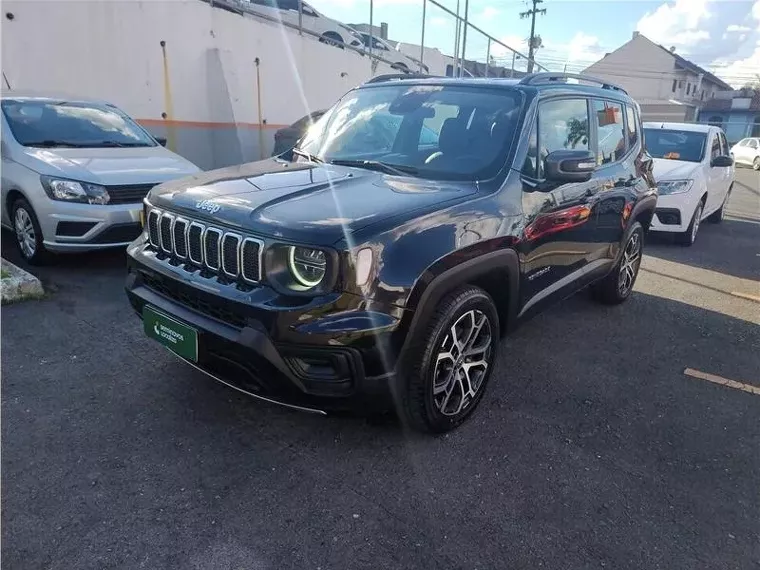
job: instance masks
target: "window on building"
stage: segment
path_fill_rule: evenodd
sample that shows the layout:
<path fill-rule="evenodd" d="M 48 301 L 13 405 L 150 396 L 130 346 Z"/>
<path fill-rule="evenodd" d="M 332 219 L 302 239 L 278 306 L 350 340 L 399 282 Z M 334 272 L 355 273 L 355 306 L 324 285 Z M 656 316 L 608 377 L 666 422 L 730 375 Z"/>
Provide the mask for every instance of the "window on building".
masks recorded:
<path fill-rule="evenodd" d="M 688 95 L 690 94 L 691 84 L 689 83 L 687 83 L 686 91 L 686 95 Z"/>
<path fill-rule="evenodd" d="M 701 100 L 704 100 L 705 92 L 706 91 L 702 90 L 701 95 Z"/>
<path fill-rule="evenodd" d="M 722 127 L 723 119 L 721 116 L 716 115 L 709 117 L 708 123 L 713 126 Z"/>
<path fill-rule="evenodd" d="M 672 85 L 672 92 L 675 93 L 677 88 L 677 80 L 674 79 Z"/>
<path fill-rule="evenodd" d="M 624 131 L 624 123 L 622 105 L 618 103 L 608 101 L 594 100 L 594 107 L 597 123 L 598 141 L 597 164 L 605 164 L 613 162 L 622 158 L 626 151 L 626 139 Z"/>
<path fill-rule="evenodd" d="M 760 137 L 760 115 L 754 117 L 754 124 L 751 132 L 751 136 L 754 137 Z"/>
<path fill-rule="evenodd" d="M 679 80 L 678 84 L 679 88 L 683 88 L 684 86 L 684 80 Z"/>

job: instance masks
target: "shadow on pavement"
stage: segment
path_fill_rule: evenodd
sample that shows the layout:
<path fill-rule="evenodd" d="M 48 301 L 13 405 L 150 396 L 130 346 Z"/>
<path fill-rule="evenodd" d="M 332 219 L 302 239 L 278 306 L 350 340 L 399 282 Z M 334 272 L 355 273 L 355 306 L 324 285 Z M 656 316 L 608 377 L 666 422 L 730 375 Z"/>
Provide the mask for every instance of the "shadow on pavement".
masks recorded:
<path fill-rule="evenodd" d="M 696 242 L 689 248 L 676 243 L 674 234 L 649 232 L 645 252 L 660 258 L 746 279 L 760 280 L 760 221 L 736 218 L 727 218 L 719 224 L 713 224 L 705 221 L 701 224 Z"/>
<path fill-rule="evenodd" d="M 359 419 L 314 417 L 251 401 L 190 369 L 143 336 L 137 319 L 123 311 L 98 319 L 98 308 L 83 304 L 74 315 L 49 302 L 6 307 L 2 329 L 3 453 L 3 563 L 14 568 L 40 568 L 55 560 L 61 568 L 138 567 L 147 559 L 153 568 L 285 567 L 388 568 L 666 568 L 673 569 L 749 567 L 756 561 L 760 430 L 760 397 L 683 376 L 686 366 L 749 383 L 760 368 L 760 330 L 755 325 L 674 301 L 637 293 L 623 307 L 600 307 L 580 295 L 531 320 L 502 343 L 500 359 L 480 410 L 463 427 L 447 436 L 427 437 L 402 432 L 394 423 L 374 427 Z"/>

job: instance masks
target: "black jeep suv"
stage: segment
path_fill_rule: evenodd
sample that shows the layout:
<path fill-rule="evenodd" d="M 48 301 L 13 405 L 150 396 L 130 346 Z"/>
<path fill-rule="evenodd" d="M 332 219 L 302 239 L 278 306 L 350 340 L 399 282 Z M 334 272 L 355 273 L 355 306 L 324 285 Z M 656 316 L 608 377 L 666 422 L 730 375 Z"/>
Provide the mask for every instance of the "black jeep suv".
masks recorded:
<path fill-rule="evenodd" d="M 200 174 L 153 188 L 145 202 L 145 232 L 128 249 L 127 295 L 144 322 L 145 332 L 209 375 L 252 396 L 312 411 L 395 407 L 405 424 L 425 431 L 444 432 L 460 424 L 479 404 L 496 360 L 500 337 L 534 312 L 589 285 L 603 303 L 621 303 L 631 294 L 640 264 L 644 237 L 657 200 L 650 159 L 644 149 L 638 105 L 619 87 L 586 77 L 563 74 L 533 74 L 521 80 L 381 76 L 349 92 L 313 126 L 292 154 Z"/>

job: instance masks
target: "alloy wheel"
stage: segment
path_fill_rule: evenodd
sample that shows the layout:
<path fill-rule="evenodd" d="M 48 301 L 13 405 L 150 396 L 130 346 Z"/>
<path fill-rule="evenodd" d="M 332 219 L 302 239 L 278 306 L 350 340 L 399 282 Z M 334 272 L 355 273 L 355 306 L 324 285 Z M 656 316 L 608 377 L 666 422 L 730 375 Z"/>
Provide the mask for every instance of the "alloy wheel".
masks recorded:
<path fill-rule="evenodd" d="M 485 379 L 490 362 L 492 347 L 492 333 L 489 319 L 481 310 L 473 309 L 463 314 L 451 325 L 436 357 L 433 386 L 433 400 L 439 412 L 447 416 L 455 416 L 463 411 L 473 402 Z"/>
<path fill-rule="evenodd" d="M 14 216 L 14 226 L 16 237 L 23 255 L 28 259 L 32 258 L 36 251 L 36 235 L 33 223 L 30 214 L 24 208 L 18 207 Z"/>
<path fill-rule="evenodd" d="M 624 297 L 628 295 L 634 284 L 640 263 L 641 257 L 641 236 L 639 232 L 634 232 L 630 238 L 623 253 L 623 257 L 620 267 L 618 281 L 618 288 L 620 296 Z"/>

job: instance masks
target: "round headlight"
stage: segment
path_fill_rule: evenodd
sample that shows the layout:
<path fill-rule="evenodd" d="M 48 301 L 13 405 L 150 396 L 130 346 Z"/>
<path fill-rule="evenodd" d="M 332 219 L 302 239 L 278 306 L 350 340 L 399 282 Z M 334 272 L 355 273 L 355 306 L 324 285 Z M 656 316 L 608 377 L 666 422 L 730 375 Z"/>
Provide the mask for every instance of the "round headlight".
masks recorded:
<path fill-rule="evenodd" d="M 288 253 L 288 263 L 289 269 L 293 276 L 300 285 L 311 288 L 316 286 L 323 280 L 326 273 L 326 266 L 327 262 L 325 253 L 321 250 L 303 247 L 291 246 Z"/>

